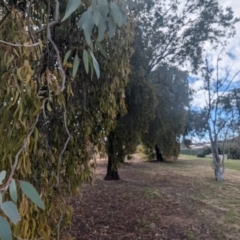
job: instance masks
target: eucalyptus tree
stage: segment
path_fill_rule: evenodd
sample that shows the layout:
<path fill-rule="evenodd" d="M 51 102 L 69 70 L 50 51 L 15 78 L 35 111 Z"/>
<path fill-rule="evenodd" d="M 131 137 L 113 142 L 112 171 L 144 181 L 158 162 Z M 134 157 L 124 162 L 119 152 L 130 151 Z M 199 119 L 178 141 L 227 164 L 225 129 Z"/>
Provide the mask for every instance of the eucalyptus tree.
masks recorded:
<path fill-rule="evenodd" d="M 235 88 L 231 89 L 226 97 L 226 106 L 232 106 L 234 104 L 235 107 L 240 117 L 240 88 L 238 87 L 233 87 Z"/>
<path fill-rule="evenodd" d="M 210 44 L 213 48 L 219 45 L 226 45 L 228 38 L 235 36 L 235 24 L 240 20 L 234 17 L 233 12 L 230 7 L 223 9 L 216 0 L 204 0 L 184 1 L 170 0 L 165 2 L 151 1 L 147 6 L 147 10 L 143 13 L 140 12 L 137 16 L 137 22 L 139 26 L 139 34 L 143 37 L 138 39 L 136 46 L 135 51 L 141 51 L 144 58 L 145 68 L 145 76 L 151 80 L 155 70 L 161 65 L 170 66 L 180 66 L 190 62 L 191 66 L 189 70 L 197 71 L 202 62 L 202 56 L 205 49 L 206 43 Z M 173 147 L 174 154 L 177 155 L 178 149 L 178 141 L 172 141 L 171 139 L 178 139 L 181 132 L 182 134 L 182 124 L 178 132 L 174 137 L 169 132 L 164 135 L 167 140 L 164 141 L 169 148 Z M 160 118 L 156 118 L 154 123 L 152 122 L 149 131 L 149 142 L 156 144 L 156 125 L 164 125 L 163 120 L 160 124 Z M 166 89 L 162 82 L 158 82 L 158 88 Z M 158 109 L 164 112 L 165 105 L 158 105 L 164 109 Z M 148 142 L 149 149 L 154 149 L 154 145 L 150 147 Z M 164 92 L 159 92 L 159 94 L 164 94 Z M 168 144 L 168 139 L 172 144 Z M 146 11 L 152 14 L 146 14 Z M 180 123 L 184 122 L 183 118 Z M 164 75 L 164 69 L 162 68 L 163 73 Z M 164 99 L 159 98 L 164 102 Z M 167 109 L 168 104 L 165 104 Z"/>
<path fill-rule="evenodd" d="M 134 153 L 137 145 L 141 139 L 142 134 L 147 131 L 149 122 L 153 119 L 155 115 L 154 113 L 157 101 L 156 96 L 156 91 L 145 75 L 146 60 L 141 47 L 144 48 L 144 45 L 139 46 L 142 42 L 143 33 L 140 25 L 134 25 L 135 38 L 132 47 L 135 50 L 130 60 L 131 73 L 129 77 L 129 82 L 125 90 L 125 102 L 127 107 L 125 115 L 118 115 L 117 118 L 116 126 L 109 134 L 107 138 L 106 148 L 108 156 L 108 160 L 107 173 L 104 179 L 107 180 L 116 180 L 120 179 L 118 172 L 118 166 L 124 162 L 126 156 Z M 134 10 L 135 18 L 138 12 L 146 13 L 146 6 L 143 4 L 139 4 L 137 9 Z"/>
<path fill-rule="evenodd" d="M 223 75 L 220 70 L 220 63 L 225 54 L 221 51 L 217 59 L 216 67 L 212 67 L 207 58 L 205 59 L 205 63 L 201 70 L 204 83 L 203 91 L 205 92 L 205 106 L 199 109 L 195 114 L 199 121 L 195 123 L 196 127 L 195 132 L 203 136 L 207 133 L 211 143 L 211 147 L 214 167 L 215 180 L 220 181 L 224 179 L 224 154 L 223 158 L 220 158 L 219 153 L 219 143 L 221 142 L 223 151 L 223 155 L 226 141 L 231 138 L 236 137 L 239 130 L 239 113 L 238 106 L 239 100 L 234 98 L 236 91 L 233 87 L 235 84 L 239 84 L 239 77 L 240 71 L 233 73 L 228 69 Z"/>
<path fill-rule="evenodd" d="M 208 42 L 215 46 L 218 44 L 225 44 L 227 38 L 234 36 L 235 32 L 234 24 L 239 20 L 233 17 L 233 11 L 229 8 L 224 9 L 219 5 L 217 1 L 204 0 L 184 1 L 182 9 L 178 9 L 179 1 L 175 0 L 167 1 L 165 5 L 153 0 L 154 1 L 141 1 L 137 8 L 133 10 L 135 18 L 135 27 L 136 37 L 133 46 L 135 51 L 132 62 L 133 64 L 132 69 L 137 68 L 142 72 L 144 77 L 152 84 L 152 76 L 157 72 L 159 76 L 166 74 L 168 65 L 176 64 L 178 65 L 190 61 L 192 69 L 196 70 L 201 62 L 201 57 L 204 50 L 204 44 Z M 179 76 L 185 75 L 180 82 L 174 81 L 172 76 L 169 83 L 158 81 L 157 85 L 158 99 L 159 103 L 156 112 L 152 116 L 156 116 L 154 120 L 146 123 L 148 131 L 143 134 L 143 141 L 151 151 L 157 144 L 163 150 L 166 157 L 177 156 L 179 152 L 179 140 L 180 136 L 183 132 L 183 127 L 185 120 L 185 108 L 188 104 L 189 90 L 187 86 L 187 75 L 178 69 L 175 69 Z M 106 179 L 110 179 L 119 178 L 117 171 L 117 162 L 122 161 L 127 152 L 121 150 L 127 148 L 127 142 L 121 143 L 121 137 L 115 135 L 113 130 L 108 138 L 108 152 L 109 158 L 108 171 Z M 131 135 L 131 130 L 135 131 L 134 128 L 127 128 L 131 125 L 121 123 L 122 119 L 119 115 L 117 125 L 121 124 L 121 133 L 124 137 L 124 128 L 126 131 L 126 135 Z M 112 164 L 113 154 L 120 157 L 120 160 L 114 160 L 115 164 Z M 133 117 L 134 118 L 129 107 L 127 118 Z M 159 65 L 163 65 L 165 67 L 158 68 L 163 72 L 154 71 Z M 150 110 L 154 105 L 152 100 L 149 107 Z M 171 92 L 172 87 L 180 91 Z M 175 100 L 179 108 L 174 108 Z M 111 138 L 115 144 L 115 148 L 111 142 Z M 120 150 L 116 146 L 119 141 Z M 131 139 L 128 146 L 132 146 Z M 115 132 L 119 132 L 117 126 Z M 177 101 L 178 95 L 181 96 Z"/>
<path fill-rule="evenodd" d="M 0 1 L 0 113 L 1 117 L 0 124 L 1 139 L 0 144 L 0 205 L 4 213 L 15 224 L 12 228 L 15 238 L 28 239 L 44 238 L 49 239 L 59 239 L 61 227 L 70 223 L 72 211 L 66 200 L 69 195 L 76 193 L 83 181 L 91 181 L 94 164 L 91 160 L 96 147 L 100 149 L 104 147 L 103 136 L 109 132 L 114 126 L 116 116 L 126 111 L 126 106 L 124 100 L 124 89 L 127 83 L 130 71 L 129 60 L 132 53 L 133 27 L 129 13 L 131 1 L 111 1 L 103 0 L 29 1 L 10 1 Z M 12 239 L 11 233 L 8 221 L 1 215 L 0 220 L 0 227 L 4 226 L 4 231 L 0 230 L 0 239 Z M 18 194 L 18 184 L 24 194 Z M 41 199 L 35 189 L 29 182 L 35 186 L 41 196 Z M 36 208 L 35 204 L 39 207 L 47 211 L 41 211 Z M 19 213 L 15 205 L 19 205 Z"/>
<path fill-rule="evenodd" d="M 156 144 L 162 152 L 163 157 L 168 159 L 172 157 L 176 158 L 178 156 L 180 149 L 180 137 L 184 131 L 186 111 L 189 105 L 189 96 L 188 77 L 188 73 L 177 68 L 168 66 L 166 64 L 159 67 L 154 71 L 150 75 L 152 83 L 155 87 L 157 94 L 158 104 L 155 111 L 155 116 L 154 120 L 149 123 L 148 131 L 143 134 L 142 140 L 148 151 L 149 156 L 153 158 L 153 154 Z"/>
<path fill-rule="evenodd" d="M 118 166 L 124 162 L 126 156 L 130 155 L 135 152 L 137 144 L 140 142 L 142 134 L 147 131 L 149 122 L 154 118 L 154 114 L 156 102 L 156 94 L 154 89 L 152 85 L 145 79 L 143 75 L 139 74 L 139 69 L 134 69 L 130 76 L 130 80 L 126 88 L 125 93 L 126 97 L 125 101 L 127 106 L 127 112 L 125 115 L 117 117 L 116 127 L 109 133 L 106 146 L 107 146 L 108 162 L 107 173 L 104 179 L 107 180 L 119 180 L 120 178 L 118 172 Z"/>
<path fill-rule="evenodd" d="M 153 70 L 160 64 L 164 62 L 178 65 L 183 64 L 187 61 L 191 62 L 192 69 L 195 71 L 202 62 L 202 55 L 205 49 L 205 44 L 208 43 L 214 48 L 220 44 L 222 45 L 226 44 L 227 40 L 235 35 L 235 23 L 239 21 L 239 19 L 234 17 L 233 11 L 230 7 L 224 8 L 220 6 L 217 0 L 194 0 L 190 1 L 186 0 L 181 1 L 177 0 L 170 0 L 166 1 L 149 1 L 146 7 L 148 7 L 144 13 L 140 12 L 136 20 L 141 27 L 144 36 L 143 40 L 144 48 L 141 49 L 146 57 L 147 74 Z M 147 11 L 152 14 L 146 14 Z"/>

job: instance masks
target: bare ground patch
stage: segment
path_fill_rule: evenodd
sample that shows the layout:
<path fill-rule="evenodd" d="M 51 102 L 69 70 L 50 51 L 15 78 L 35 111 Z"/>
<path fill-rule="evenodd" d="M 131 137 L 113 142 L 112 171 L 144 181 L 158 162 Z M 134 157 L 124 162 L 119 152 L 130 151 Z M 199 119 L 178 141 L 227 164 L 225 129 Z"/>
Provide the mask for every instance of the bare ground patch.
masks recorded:
<path fill-rule="evenodd" d="M 222 183 L 215 183 L 213 176 L 213 171 L 209 163 L 196 162 L 189 160 L 181 160 L 175 163 L 151 163 L 141 161 L 136 154 L 133 159 L 122 167 L 119 172 L 122 180 L 118 181 L 102 181 L 106 171 L 106 159 L 99 160 L 95 175 L 95 180 L 92 186 L 87 185 L 83 187 L 83 193 L 69 200 L 74 208 L 74 214 L 72 228 L 70 231 L 74 239 L 97 239 L 101 240 L 114 239 L 120 240 L 125 239 L 167 239 L 171 240 L 194 239 L 214 239 L 218 240 L 225 239 L 240 239 L 239 223 L 240 217 L 240 197 L 238 183 L 240 181 L 239 172 L 232 170 L 226 171 L 226 181 Z"/>

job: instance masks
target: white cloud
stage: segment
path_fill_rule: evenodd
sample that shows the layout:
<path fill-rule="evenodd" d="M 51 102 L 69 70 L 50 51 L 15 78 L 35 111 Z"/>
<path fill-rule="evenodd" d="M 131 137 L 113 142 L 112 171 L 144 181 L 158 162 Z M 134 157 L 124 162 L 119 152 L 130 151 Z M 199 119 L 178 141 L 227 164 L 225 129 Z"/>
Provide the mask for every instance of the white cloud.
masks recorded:
<path fill-rule="evenodd" d="M 193 106 L 196 108 L 202 108 L 206 105 L 205 96 L 205 91 L 203 90 L 198 90 L 194 95 L 194 99 L 193 103 L 194 101 Z"/>

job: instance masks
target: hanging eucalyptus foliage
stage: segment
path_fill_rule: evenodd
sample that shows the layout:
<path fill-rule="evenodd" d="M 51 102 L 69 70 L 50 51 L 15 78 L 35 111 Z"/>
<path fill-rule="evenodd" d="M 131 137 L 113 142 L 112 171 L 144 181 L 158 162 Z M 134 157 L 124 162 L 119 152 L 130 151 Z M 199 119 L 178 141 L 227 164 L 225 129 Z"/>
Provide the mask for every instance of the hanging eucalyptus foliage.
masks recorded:
<path fill-rule="evenodd" d="M 117 115 L 126 112 L 126 108 L 124 100 L 124 89 L 127 83 L 130 71 L 129 59 L 133 52 L 131 45 L 133 38 L 133 25 L 129 9 L 124 2 L 92 1 L 79 1 L 75 0 L 63 1 L 8 1 L 0 2 L 0 117 L 0 205 L 1 209 L 0 218 L 0 239 L 10 239 L 14 236 L 24 239 L 60 239 L 61 227 L 71 224 L 72 209 L 67 203 L 67 198 L 73 194 L 78 192 L 82 182 L 91 182 L 94 165 L 94 154 L 97 148 L 100 151 L 104 149 L 104 137 L 115 125 Z"/>

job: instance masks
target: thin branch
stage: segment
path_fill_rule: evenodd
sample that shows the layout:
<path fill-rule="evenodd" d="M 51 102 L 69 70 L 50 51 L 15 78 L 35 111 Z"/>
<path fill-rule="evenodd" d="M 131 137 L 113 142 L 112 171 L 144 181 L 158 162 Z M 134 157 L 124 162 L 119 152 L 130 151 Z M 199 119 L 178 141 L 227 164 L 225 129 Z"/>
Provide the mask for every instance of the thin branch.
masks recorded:
<path fill-rule="evenodd" d="M 0 192 L 5 192 L 8 188 L 10 184 L 14 174 L 17 166 L 18 164 L 19 156 L 26 148 L 28 144 L 30 138 L 33 132 L 34 131 L 39 119 L 39 115 L 37 115 L 35 122 L 31 130 L 27 136 L 24 141 L 24 143 L 15 156 L 14 166 L 13 164 L 10 175 L 5 185 L 0 190 Z"/>
<path fill-rule="evenodd" d="M 29 47 L 34 47 L 39 45 L 39 43 L 29 44 L 30 45 L 22 44 L 15 44 L 1 40 L 0 39 L 0 43 L 1 43 L 15 47 L 25 47 L 29 48 L 27 47 L 31 48 Z"/>
<path fill-rule="evenodd" d="M 224 46 L 219 53 L 217 59 L 217 72 L 216 70 L 217 78 L 217 84 L 219 80 L 219 62 L 221 59 L 220 60 L 220 55 L 221 55 L 224 49 Z M 218 90 L 218 89 L 217 88 L 217 90 Z"/>
<path fill-rule="evenodd" d="M 55 0 L 55 8 L 54 21 L 46 25 L 47 38 L 53 47 L 55 51 L 58 63 L 58 66 L 60 74 L 62 78 L 62 82 L 61 91 L 63 92 L 65 88 L 66 78 L 65 72 L 63 69 L 62 61 L 60 55 L 60 53 L 56 45 L 52 39 L 51 35 L 51 31 L 50 28 L 58 23 L 59 23 L 59 1 L 57 0 Z M 62 162 L 62 157 L 64 153 L 71 138 L 71 137 L 67 124 L 67 112 L 65 104 L 63 104 L 64 112 L 63 110 L 64 125 L 66 132 L 68 136 L 67 139 L 59 156 L 58 162 L 57 177 L 57 187 L 59 191 L 61 197 L 64 202 L 61 192 L 60 175 L 60 170 Z M 60 235 L 60 225 L 62 221 L 63 214 L 61 212 L 61 216 L 57 227 L 58 231 L 57 235 L 57 239 L 59 239 Z"/>
<path fill-rule="evenodd" d="M 55 4 L 56 4 L 54 18 L 57 22 L 59 18 L 59 1 L 57 0 L 55 0 Z"/>
<path fill-rule="evenodd" d="M 57 239 L 59 240 L 60 238 L 60 228 L 61 230 L 60 225 L 61 224 L 63 217 L 63 213 L 61 210 L 61 216 L 56 228 L 57 228 Z"/>
<path fill-rule="evenodd" d="M 232 79 L 231 79 L 223 92 L 221 96 L 223 96 L 229 88 L 231 84 L 234 80 L 240 73 L 240 69 L 238 72 L 236 72 Z"/>
<path fill-rule="evenodd" d="M 58 22 L 60 21 L 55 21 L 55 20 L 51 22 L 48 24 L 48 28 L 49 26 L 50 28 L 60 23 Z M 44 27 L 35 31 L 36 34 L 40 33 L 47 29 L 47 26 L 44 26 Z"/>
<path fill-rule="evenodd" d="M 0 27 L 2 27 L 2 23 L 3 24 L 5 20 L 8 16 L 10 14 L 9 10 L 5 15 L 0 22 Z"/>
<path fill-rule="evenodd" d="M 10 8 L 8 7 L 4 0 L 0 1 L 2 2 L 4 6 L 7 10 L 9 12 L 11 12 Z"/>
<path fill-rule="evenodd" d="M 48 25 L 47 23 L 47 38 L 52 45 L 56 53 L 56 55 L 59 67 L 60 74 L 62 78 L 62 83 L 61 90 L 62 92 L 65 88 L 66 77 L 65 72 L 63 69 L 62 60 L 61 61 L 60 53 L 56 45 L 52 39 L 51 34 L 50 27 L 53 26 L 49 23 Z M 55 5 L 56 3 L 55 9 L 55 13 L 54 20 L 58 22 L 59 12 L 59 4 L 58 0 L 55 0 Z"/>
<path fill-rule="evenodd" d="M 68 137 L 61 152 L 59 156 L 58 165 L 57 180 L 57 186 L 59 190 L 60 188 L 60 169 L 62 161 L 62 157 L 71 138 L 71 137 L 67 124 L 67 112 L 65 104 L 64 105 L 64 110 L 63 114 L 64 120 L 64 125 L 66 132 L 68 136 Z"/>

